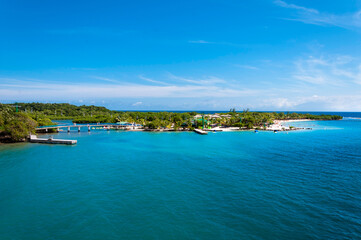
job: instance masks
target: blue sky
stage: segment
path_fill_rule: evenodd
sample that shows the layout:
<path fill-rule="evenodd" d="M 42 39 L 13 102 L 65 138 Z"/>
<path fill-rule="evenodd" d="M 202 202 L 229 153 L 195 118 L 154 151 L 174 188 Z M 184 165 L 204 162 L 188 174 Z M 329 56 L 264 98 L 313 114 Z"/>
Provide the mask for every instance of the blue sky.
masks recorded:
<path fill-rule="evenodd" d="M 234 1 L 221 0 L 175 1 L 33 1 L 0 0 L 0 102 L 31 101 L 44 102 L 66 102 L 78 105 L 83 104 L 100 105 L 119 110 L 227 110 L 234 107 L 239 110 L 246 108 L 253 110 L 326 111 L 361 111 L 361 0 L 329 1 L 282 0 Z"/>

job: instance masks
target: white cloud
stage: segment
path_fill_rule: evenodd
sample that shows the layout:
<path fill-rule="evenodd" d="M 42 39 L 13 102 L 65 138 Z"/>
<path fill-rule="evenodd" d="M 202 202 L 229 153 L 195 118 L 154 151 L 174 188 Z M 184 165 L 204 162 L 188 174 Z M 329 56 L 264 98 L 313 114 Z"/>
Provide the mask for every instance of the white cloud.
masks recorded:
<path fill-rule="evenodd" d="M 272 98 L 264 100 L 262 104 L 256 106 L 259 108 L 276 108 L 280 110 L 286 111 L 288 110 L 292 111 L 296 110 L 313 111 L 321 110 L 326 111 L 361 111 L 361 95 L 348 95 L 326 96 L 322 96 L 315 95 L 311 96 L 301 97 L 277 98 Z"/>
<path fill-rule="evenodd" d="M 78 71 L 93 71 L 98 69 L 94 68 L 81 68 L 74 67 L 70 68 L 71 70 Z"/>
<path fill-rule="evenodd" d="M 270 84 L 258 84 L 251 88 L 247 88 L 248 81 L 241 76 L 236 80 L 225 79 L 213 76 L 196 77 L 180 76 L 168 73 L 164 82 L 148 78 L 143 75 L 137 76 L 146 82 L 138 80 L 138 84 L 125 82 L 99 76 L 91 77 L 109 83 L 97 82 L 80 83 L 43 81 L 38 80 L 34 81 L 28 78 L 18 79 L 4 77 L 0 79 L 0 101 L 12 101 L 71 102 L 78 104 L 82 100 L 82 104 L 88 104 L 94 101 L 100 103 L 104 99 L 107 103 L 118 100 L 114 105 L 118 105 L 123 101 L 130 108 L 137 106 L 150 109 L 155 106 L 165 106 L 169 109 L 205 109 L 222 109 L 224 105 L 226 109 L 235 106 L 249 107 L 253 110 L 337 110 L 341 111 L 350 110 L 360 110 L 361 96 L 357 95 L 361 84 L 361 63 L 358 59 L 345 55 L 336 56 L 323 56 L 319 57 L 311 56 L 301 58 L 294 62 L 294 72 L 289 74 L 289 78 L 278 79 L 274 82 L 269 79 Z M 268 78 L 268 76 L 261 75 L 257 82 Z M 241 85 L 246 81 L 247 85 Z"/>
<path fill-rule="evenodd" d="M 171 79 L 176 80 L 193 84 L 200 85 L 208 85 L 223 84 L 227 82 L 223 79 L 222 79 L 212 76 L 199 79 L 187 78 L 182 77 L 174 75 L 170 73 L 168 73 L 168 77 Z"/>
<path fill-rule="evenodd" d="M 192 40 L 188 41 L 188 43 L 197 44 L 204 44 L 221 45 L 235 47 L 239 48 L 240 47 L 247 47 L 247 45 L 235 43 L 224 41 L 213 42 L 209 41 L 201 40 Z"/>
<path fill-rule="evenodd" d="M 133 103 L 132 106 L 138 106 L 143 104 L 143 102 L 135 102 L 137 103 Z"/>
<path fill-rule="evenodd" d="M 326 78 L 323 76 L 315 76 L 299 75 L 294 75 L 294 79 L 295 78 L 302 81 L 314 84 L 322 84 L 326 83 Z"/>
<path fill-rule="evenodd" d="M 293 4 L 286 3 L 286 2 L 281 0 L 277 0 L 275 1 L 274 2 L 274 3 L 282 7 L 287 8 L 295 9 L 304 11 L 306 12 L 318 14 L 319 13 L 318 10 L 310 8 L 305 8 L 307 7 L 300 6 Z"/>
<path fill-rule="evenodd" d="M 189 43 L 204 44 L 211 44 L 214 42 L 203 41 L 205 40 L 192 40 L 188 41 Z"/>
<path fill-rule="evenodd" d="M 180 98 L 178 97 L 187 98 L 214 97 L 213 98 L 246 96 L 258 94 L 260 90 L 238 89 L 208 85 L 199 85 L 195 84 L 179 86 L 175 85 L 163 86 L 154 86 L 138 84 L 133 84 L 131 85 L 126 83 L 116 84 L 97 84 L 93 83 L 85 84 L 74 84 L 70 83 L 64 84 L 44 82 L 45 83 L 22 82 L 24 83 L 18 84 L 0 83 L 0 92 L 1 100 L 12 99 L 22 99 L 26 98 L 40 99 L 44 100 L 49 99 L 57 100 L 62 99 L 77 99 L 102 98 L 106 99 L 113 98 Z"/>
<path fill-rule="evenodd" d="M 361 64 L 353 58 L 349 56 L 337 56 L 321 57 L 317 58 L 310 55 L 307 59 L 300 59 L 295 62 L 296 71 L 293 76 L 294 79 L 303 81 L 309 83 L 322 85 L 321 84 L 333 85 L 338 86 L 343 86 L 346 84 L 361 83 L 361 67 L 360 69 Z"/>
<path fill-rule="evenodd" d="M 139 75 L 138 77 L 143 80 L 154 83 L 164 85 L 169 85 L 169 84 L 164 82 L 151 79 L 143 76 L 144 75 Z"/>
<path fill-rule="evenodd" d="M 315 9 L 305 7 L 293 4 L 290 4 L 281 0 L 277 0 L 273 2 L 279 6 L 285 8 L 293 9 L 297 10 L 294 18 L 283 18 L 284 20 L 297 21 L 302 22 L 308 24 L 320 25 L 329 26 L 335 26 L 348 29 L 359 29 L 361 26 L 361 12 L 360 10 L 356 12 L 351 13 L 347 13 L 342 15 L 333 14 L 321 12 Z"/>
<path fill-rule="evenodd" d="M 237 67 L 248 69 L 253 70 L 258 70 L 259 68 L 254 66 L 248 65 L 244 65 L 236 64 Z"/>
<path fill-rule="evenodd" d="M 122 36 L 131 34 L 135 32 L 134 30 L 130 31 L 131 30 L 107 29 L 103 28 L 85 27 L 80 27 L 78 28 L 72 28 L 54 29 L 48 30 L 47 33 L 54 35 L 79 35 L 100 36 Z"/>
<path fill-rule="evenodd" d="M 117 80 L 104 77 L 98 76 L 92 76 L 92 78 L 108 82 L 115 83 L 121 83 L 121 82 Z"/>

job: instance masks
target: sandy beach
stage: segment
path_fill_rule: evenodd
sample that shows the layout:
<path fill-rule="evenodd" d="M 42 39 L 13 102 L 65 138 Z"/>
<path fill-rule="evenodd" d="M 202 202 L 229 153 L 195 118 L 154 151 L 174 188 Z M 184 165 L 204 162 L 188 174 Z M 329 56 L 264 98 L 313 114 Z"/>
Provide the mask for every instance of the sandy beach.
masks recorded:
<path fill-rule="evenodd" d="M 298 119 L 296 120 L 276 120 L 275 119 L 274 124 L 272 124 L 269 128 L 268 126 L 267 130 L 276 130 L 280 131 L 285 130 L 290 130 L 290 127 L 288 126 L 283 125 L 286 123 L 295 122 L 311 121 L 313 120 L 307 119 Z"/>

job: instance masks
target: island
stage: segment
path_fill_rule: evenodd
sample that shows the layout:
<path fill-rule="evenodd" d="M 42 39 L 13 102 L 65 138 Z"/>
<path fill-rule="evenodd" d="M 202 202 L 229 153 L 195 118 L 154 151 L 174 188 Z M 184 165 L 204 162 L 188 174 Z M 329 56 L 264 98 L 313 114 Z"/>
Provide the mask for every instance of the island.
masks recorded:
<path fill-rule="evenodd" d="M 264 112 L 250 111 L 246 109 L 237 112 L 234 108 L 227 112 L 216 112 L 207 114 L 202 112 L 179 112 L 159 111 L 155 112 L 135 111 L 118 111 L 110 110 L 104 107 L 94 106 L 78 106 L 65 103 L 17 103 L 15 104 L 0 104 L 0 142 L 17 142 L 26 141 L 28 136 L 42 129 L 47 129 L 47 132 L 52 132 L 60 130 L 56 127 L 50 128 L 44 128 L 44 126 L 51 126 L 55 125 L 54 120 L 71 120 L 73 124 L 83 124 L 96 125 L 112 129 L 135 131 L 192 131 L 196 129 L 202 129 L 206 131 L 228 131 L 251 130 L 286 131 L 298 129 L 291 126 L 285 126 L 284 122 L 312 120 L 340 120 L 343 116 L 335 115 L 319 115 L 307 113 L 286 112 Z"/>

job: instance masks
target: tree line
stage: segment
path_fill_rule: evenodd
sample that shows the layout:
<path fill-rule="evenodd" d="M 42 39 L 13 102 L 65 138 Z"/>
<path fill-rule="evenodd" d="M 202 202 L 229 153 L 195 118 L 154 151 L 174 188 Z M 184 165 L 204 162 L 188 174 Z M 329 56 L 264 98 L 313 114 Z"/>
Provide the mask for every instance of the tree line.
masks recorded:
<path fill-rule="evenodd" d="M 182 129 L 186 129 L 190 130 L 204 125 L 207 126 L 239 127 L 244 129 L 263 128 L 271 124 L 276 120 L 295 120 L 300 119 L 323 120 L 338 120 L 343 118 L 337 115 L 318 115 L 306 113 L 262 112 L 252 112 L 247 109 L 240 112 L 233 109 L 226 113 L 219 113 L 216 117 L 209 114 L 203 116 L 203 120 L 197 112 L 185 112 L 181 113 L 175 112 L 159 112 L 113 111 L 103 107 L 93 106 L 77 106 L 65 103 L 18 103 L 16 106 L 8 104 L 0 104 L 0 139 L 8 139 L 12 141 L 19 141 L 23 139 L 30 133 L 34 132 L 36 127 L 43 126 L 53 125 L 52 120 L 70 119 L 75 123 L 112 123 L 123 122 L 140 124 L 146 128 L 150 129 L 171 128 L 175 130 Z"/>

